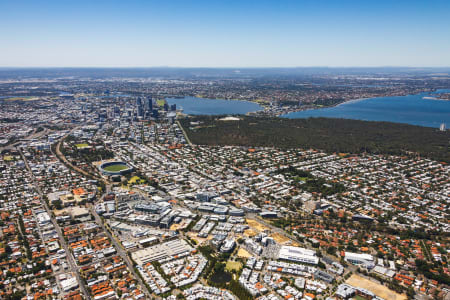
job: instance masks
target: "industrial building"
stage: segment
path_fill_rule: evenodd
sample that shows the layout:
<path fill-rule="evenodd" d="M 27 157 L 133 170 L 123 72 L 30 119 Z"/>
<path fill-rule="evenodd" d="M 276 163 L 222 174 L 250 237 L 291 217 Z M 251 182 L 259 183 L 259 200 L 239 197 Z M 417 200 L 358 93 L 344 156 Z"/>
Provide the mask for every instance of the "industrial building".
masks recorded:
<path fill-rule="evenodd" d="M 375 265 L 373 256 L 369 254 L 364 254 L 348 252 L 345 252 L 345 260 L 355 265 L 361 265 L 369 269 L 373 268 Z"/>
<path fill-rule="evenodd" d="M 280 259 L 297 262 L 316 265 L 319 261 L 319 259 L 316 255 L 315 251 L 306 249 L 305 248 L 289 246 L 282 246 L 279 252 L 278 257 Z"/>
<path fill-rule="evenodd" d="M 186 241 L 177 239 L 160 244 L 155 245 L 132 253 L 132 257 L 135 262 L 139 265 L 144 265 L 149 262 L 157 261 L 162 262 L 169 261 L 173 259 L 182 257 L 188 255 L 193 249 Z"/>

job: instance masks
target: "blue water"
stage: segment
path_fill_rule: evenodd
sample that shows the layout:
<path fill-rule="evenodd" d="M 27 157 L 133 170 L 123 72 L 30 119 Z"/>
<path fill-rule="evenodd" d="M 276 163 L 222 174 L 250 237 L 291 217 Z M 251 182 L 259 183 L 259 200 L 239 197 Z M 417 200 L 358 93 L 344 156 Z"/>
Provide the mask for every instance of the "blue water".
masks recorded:
<path fill-rule="evenodd" d="M 445 123 L 450 126 L 450 101 L 423 99 L 423 97 L 431 97 L 436 93 L 448 92 L 450 90 L 439 90 L 434 93 L 423 93 L 415 95 L 392 97 L 383 97 L 352 101 L 344 103 L 334 107 L 319 109 L 295 112 L 284 115 L 281 117 L 292 118 L 325 117 L 336 118 L 354 119 L 370 121 L 385 121 L 403 123 L 428 127 L 439 127 L 441 123 Z"/>
<path fill-rule="evenodd" d="M 166 99 L 169 105 L 176 104 L 177 108 L 182 108 L 184 113 L 192 115 L 210 115 L 233 114 L 246 114 L 246 113 L 260 110 L 264 109 L 261 106 L 255 103 L 246 101 L 224 100 L 220 99 L 211 99 L 191 97 L 186 97 L 182 98 L 168 98 Z"/>

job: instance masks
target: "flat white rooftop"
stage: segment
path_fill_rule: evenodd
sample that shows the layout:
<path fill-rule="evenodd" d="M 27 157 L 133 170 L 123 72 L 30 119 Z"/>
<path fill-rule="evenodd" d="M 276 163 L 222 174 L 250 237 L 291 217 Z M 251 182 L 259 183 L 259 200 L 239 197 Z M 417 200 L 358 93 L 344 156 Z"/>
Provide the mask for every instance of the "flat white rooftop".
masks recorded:
<path fill-rule="evenodd" d="M 175 258 L 179 255 L 187 252 L 191 252 L 193 249 L 185 240 L 178 239 L 155 245 L 132 253 L 132 257 L 135 262 L 140 265 L 143 265 L 149 262 L 156 261 L 169 258 Z"/>
<path fill-rule="evenodd" d="M 287 246 L 282 246 L 279 252 L 279 259 L 283 259 L 287 260 L 300 262 L 312 264 L 317 264 L 319 260 L 317 256 L 315 251 L 299 247 Z"/>

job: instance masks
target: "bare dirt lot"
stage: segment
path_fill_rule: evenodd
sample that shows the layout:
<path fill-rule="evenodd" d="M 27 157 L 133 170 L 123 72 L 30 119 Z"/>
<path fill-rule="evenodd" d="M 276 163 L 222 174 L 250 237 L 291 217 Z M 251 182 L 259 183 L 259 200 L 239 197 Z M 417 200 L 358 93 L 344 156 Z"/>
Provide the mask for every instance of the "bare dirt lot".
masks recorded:
<path fill-rule="evenodd" d="M 291 240 L 285 236 L 279 233 L 274 233 L 270 235 L 277 243 L 284 245 L 291 244 Z"/>
<path fill-rule="evenodd" d="M 368 290 L 374 293 L 374 294 L 387 300 L 405 300 L 407 299 L 406 295 L 397 293 L 380 284 L 376 283 L 357 275 L 353 275 L 345 282 L 348 284 L 356 287 L 360 287 Z"/>
<path fill-rule="evenodd" d="M 256 231 L 258 232 L 262 232 L 269 229 L 269 228 L 253 219 L 246 219 L 247 224 L 249 225 L 251 229 Z"/>
<path fill-rule="evenodd" d="M 242 248 L 240 248 L 237 254 L 238 257 L 243 258 L 250 258 L 252 255 L 246 250 Z"/>

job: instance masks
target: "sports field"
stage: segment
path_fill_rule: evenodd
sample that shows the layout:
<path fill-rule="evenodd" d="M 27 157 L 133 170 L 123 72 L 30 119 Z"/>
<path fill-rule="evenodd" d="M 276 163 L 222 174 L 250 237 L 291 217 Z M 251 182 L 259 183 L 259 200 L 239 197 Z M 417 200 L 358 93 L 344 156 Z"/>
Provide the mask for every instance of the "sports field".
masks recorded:
<path fill-rule="evenodd" d="M 105 171 L 112 172 L 116 172 L 121 171 L 129 168 L 125 165 L 119 164 L 113 164 L 115 165 L 111 165 L 104 168 Z"/>
<path fill-rule="evenodd" d="M 81 143 L 79 144 L 74 145 L 78 148 L 78 149 L 87 147 L 90 146 L 86 143 Z"/>

